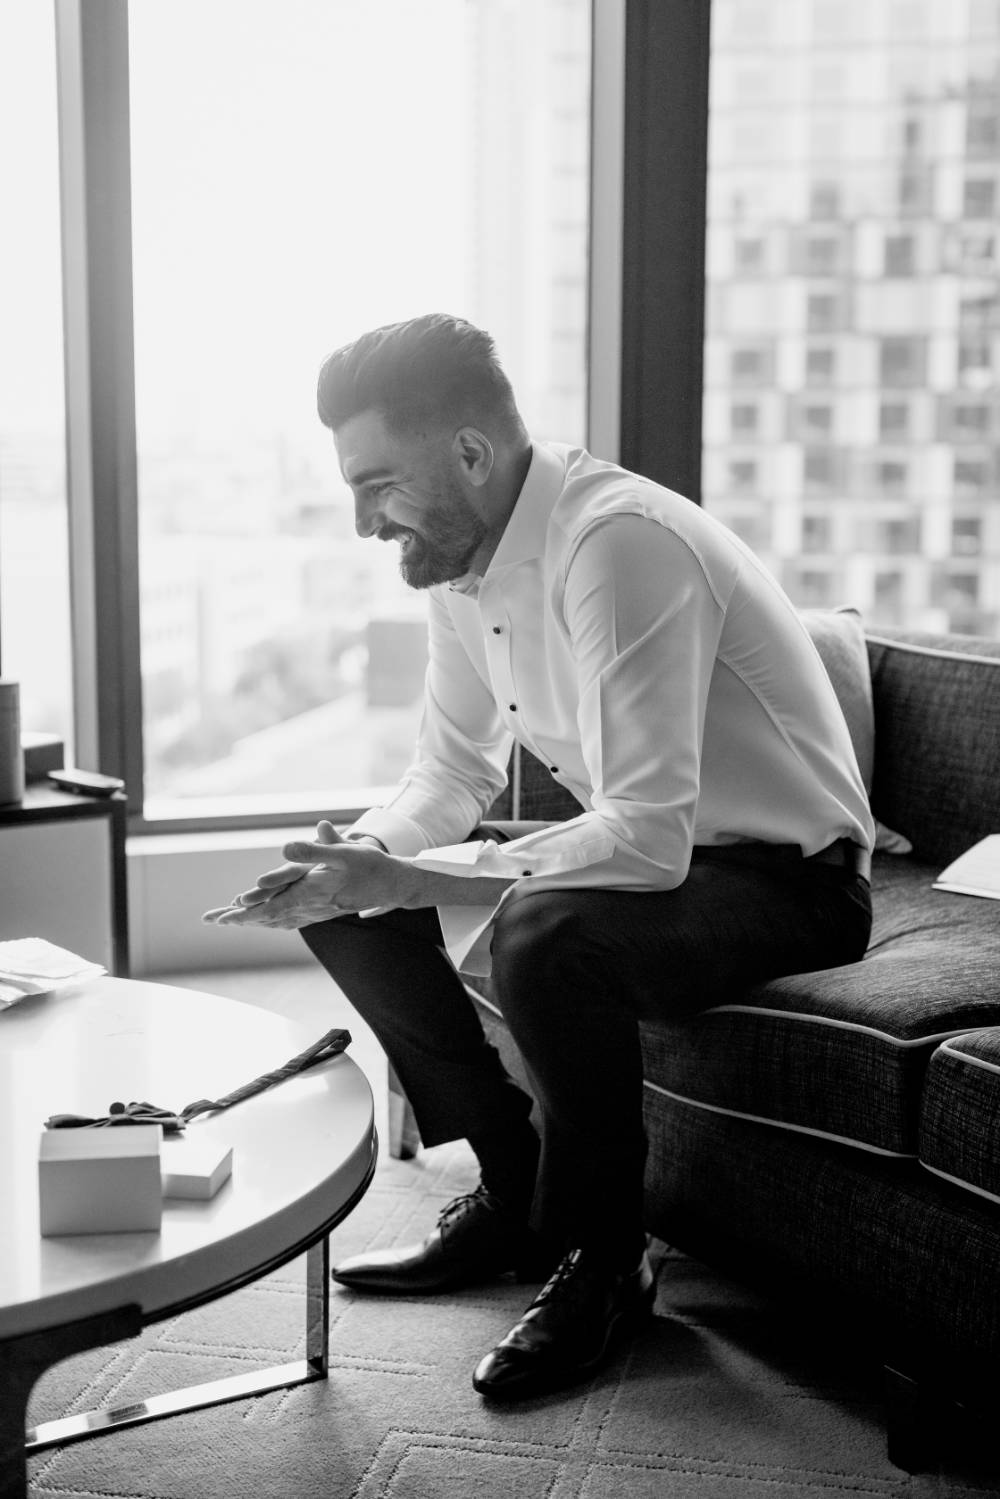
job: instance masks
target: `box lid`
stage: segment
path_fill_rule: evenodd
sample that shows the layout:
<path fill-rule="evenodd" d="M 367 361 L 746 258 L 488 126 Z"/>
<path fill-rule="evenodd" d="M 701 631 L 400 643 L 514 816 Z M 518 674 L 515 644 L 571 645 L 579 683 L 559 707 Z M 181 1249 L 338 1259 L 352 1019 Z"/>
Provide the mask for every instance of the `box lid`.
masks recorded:
<path fill-rule="evenodd" d="M 39 1161 L 128 1159 L 159 1156 L 162 1137 L 160 1125 L 138 1125 L 46 1130 L 40 1136 Z"/>

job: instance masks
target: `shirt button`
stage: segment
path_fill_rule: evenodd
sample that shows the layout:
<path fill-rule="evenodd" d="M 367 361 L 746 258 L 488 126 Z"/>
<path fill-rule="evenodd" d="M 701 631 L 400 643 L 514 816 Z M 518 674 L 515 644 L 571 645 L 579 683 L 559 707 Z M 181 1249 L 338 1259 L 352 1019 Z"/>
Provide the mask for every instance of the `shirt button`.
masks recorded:
<path fill-rule="evenodd" d="M 492 632 L 496 635 L 502 634 L 502 628 L 499 626 L 492 626 Z"/>
<path fill-rule="evenodd" d="M 509 712 L 517 712 L 517 705 L 512 702 L 509 706 Z"/>
<path fill-rule="evenodd" d="M 532 872 L 529 868 L 522 870 L 522 876 L 526 877 L 530 876 Z"/>
<path fill-rule="evenodd" d="M 549 767 L 551 773 L 557 774 L 559 770 L 558 766 L 553 765 Z"/>

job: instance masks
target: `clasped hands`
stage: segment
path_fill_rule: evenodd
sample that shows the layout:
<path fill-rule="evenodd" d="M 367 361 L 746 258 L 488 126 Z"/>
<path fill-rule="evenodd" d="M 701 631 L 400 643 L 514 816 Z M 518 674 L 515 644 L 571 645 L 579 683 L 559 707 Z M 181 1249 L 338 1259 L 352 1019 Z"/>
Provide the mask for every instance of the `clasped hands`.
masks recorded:
<path fill-rule="evenodd" d="M 328 821 L 318 823 L 316 842 L 294 841 L 282 848 L 286 863 L 261 875 L 251 889 L 240 893 L 229 905 L 204 912 L 202 922 L 220 925 L 256 925 L 293 930 L 332 917 L 374 908 L 396 908 L 407 905 L 415 896 L 418 876 L 408 860 L 393 857 L 372 844 L 343 840 Z"/>

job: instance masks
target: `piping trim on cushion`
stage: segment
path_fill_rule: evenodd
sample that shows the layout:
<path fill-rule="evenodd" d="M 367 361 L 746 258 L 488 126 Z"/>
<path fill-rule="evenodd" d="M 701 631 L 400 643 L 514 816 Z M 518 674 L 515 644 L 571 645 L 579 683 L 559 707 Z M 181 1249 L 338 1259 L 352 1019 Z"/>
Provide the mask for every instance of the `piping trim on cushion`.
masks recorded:
<path fill-rule="evenodd" d="M 886 648 L 948 660 L 960 660 L 1000 667 L 1000 657 L 993 657 L 976 653 L 968 653 L 960 651 L 946 650 L 939 647 L 929 647 L 910 643 L 904 640 L 894 640 L 874 634 L 869 634 L 866 630 L 865 635 L 867 640 Z"/>
<path fill-rule="evenodd" d="M 1000 1073 L 1000 1065 L 958 1050 L 945 1042 L 940 1049 L 964 1063 L 976 1066 L 994 1073 Z M 961 1035 L 968 1035 L 968 1030 Z"/>
<path fill-rule="evenodd" d="M 728 1012 L 767 1016 L 846 1029 L 884 1040 L 900 1048 L 912 1048 L 932 1044 L 936 1045 L 945 1041 L 968 1034 L 971 1028 L 967 1025 L 961 1028 L 907 1040 L 902 1039 L 870 1026 L 826 1016 L 795 1012 L 766 1007 L 736 1004 L 724 1004 L 709 1008 L 701 1012 L 699 1018 L 708 1015 Z"/>
<path fill-rule="evenodd" d="M 909 1040 L 903 1040 L 869 1026 L 833 1018 L 762 1007 L 733 1004 L 726 1004 L 705 1009 L 698 1018 L 706 1015 L 731 1012 L 770 1016 L 775 1018 L 795 1020 L 846 1029 L 884 1040 L 895 1046 L 908 1049 L 928 1045 L 937 1045 L 969 1034 L 970 1026 Z M 470 997 L 487 1007 L 498 1019 L 503 1020 L 502 1013 L 498 1007 L 470 986 L 465 986 Z M 953 1053 L 967 1060 L 973 1060 L 960 1053 Z M 995 1064 L 981 1063 L 980 1065 L 991 1067 Z M 835 1135 L 829 1135 L 830 1139 L 841 1139 Z M 749 1118 L 756 1117 L 749 1115 L 741 1116 Z M 653 1088 L 659 1085 L 647 1084 Z"/>
<path fill-rule="evenodd" d="M 726 1116 L 763 1124 L 849 1145 L 868 1152 L 895 1159 L 916 1159 L 914 1152 L 895 1152 L 851 1137 L 753 1114 L 724 1108 L 672 1092 L 648 1080 L 644 1080 L 644 1086 L 678 1102 Z"/>
<path fill-rule="evenodd" d="M 928 1164 L 920 1159 L 919 1164 L 927 1171 L 963 1189 L 985 1198 L 995 1203 L 1000 1203 L 1000 1196 Z"/>

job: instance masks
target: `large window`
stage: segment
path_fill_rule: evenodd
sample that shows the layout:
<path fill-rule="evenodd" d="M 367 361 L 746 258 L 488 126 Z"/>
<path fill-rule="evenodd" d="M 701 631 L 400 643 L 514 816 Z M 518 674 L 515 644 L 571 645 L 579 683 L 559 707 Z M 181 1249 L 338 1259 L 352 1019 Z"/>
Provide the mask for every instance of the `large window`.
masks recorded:
<path fill-rule="evenodd" d="M 3 675 L 20 683 L 22 724 L 26 730 L 56 733 L 72 742 L 72 715 L 65 453 L 55 39 L 52 8 L 35 0 L 0 0 L 0 202 L 3 206 L 3 227 L 0 233 L 0 659 Z"/>
<path fill-rule="evenodd" d="M 713 0 L 708 210 L 709 323 L 706 343 L 704 504 L 744 534 L 762 513 L 774 517 L 761 553 L 798 603 L 849 602 L 861 607 L 868 623 L 995 633 L 1000 626 L 1000 503 L 995 456 L 1000 430 L 1000 259 L 995 219 L 1000 161 L 1000 5 L 984 0 L 800 0 L 784 5 L 748 0 Z M 744 351 L 751 348 L 769 379 L 758 396 L 781 395 L 789 417 L 783 429 L 757 429 L 755 461 L 769 473 L 767 487 L 734 488 L 732 443 L 749 435 L 733 419 L 745 399 Z M 800 552 L 822 553 L 803 568 Z"/>
<path fill-rule="evenodd" d="M 417 727 L 425 653 L 424 601 L 399 580 L 394 549 L 359 541 L 329 435 L 315 418 L 314 380 L 324 354 L 371 326 L 436 309 L 464 315 L 492 331 L 533 433 L 572 442 L 585 438 L 590 37 L 590 0 L 276 0 L 144 0 L 130 7 L 131 157 L 146 814 L 152 818 L 293 803 L 310 807 L 362 806 L 406 767 Z"/>
<path fill-rule="evenodd" d="M 366 803 L 406 762 L 415 728 L 424 649 L 421 600 L 398 580 L 392 551 L 357 541 L 331 443 L 313 415 L 315 371 L 329 349 L 373 324 L 436 307 L 462 313 L 492 329 L 535 433 L 584 439 L 587 383 L 598 450 L 659 480 L 704 501 L 766 559 L 799 602 L 854 602 L 870 622 L 996 632 L 1000 624 L 1000 232 L 1000 9 L 995 0 L 794 0 L 713 0 L 711 7 L 610 0 L 135 0 L 125 46 L 125 0 L 57 0 L 63 161 L 66 331 L 78 734 L 95 768 L 123 772 L 153 819 L 346 809 Z M 70 705 L 52 14 L 42 0 L 0 0 L 4 232 L 0 354 L 0 551 L 4 668 L 40 693 L 31 726 L 67 729 Z M 591 9 L 597 23 L 596 78 L 606 78 L 609 35 L 620 95 L 591 116 Z M 132 465 L 133 285 L 138 495 Z M 131 167 L 123 149 L 129 83 Z"/>

